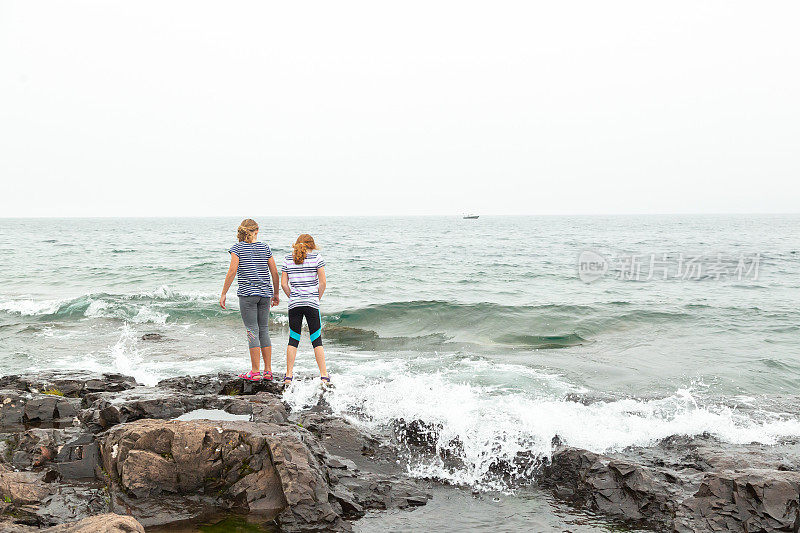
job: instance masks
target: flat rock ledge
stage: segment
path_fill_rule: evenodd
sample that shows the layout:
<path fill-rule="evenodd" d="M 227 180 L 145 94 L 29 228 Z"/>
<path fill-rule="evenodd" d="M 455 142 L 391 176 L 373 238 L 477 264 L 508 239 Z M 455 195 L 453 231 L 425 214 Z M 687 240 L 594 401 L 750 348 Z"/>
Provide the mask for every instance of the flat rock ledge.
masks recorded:
<path fill-rule="evenodd" d="M 794 443 L 776 447 L 756 445 L 733 446 L 723 444 L 708 436 L 698 437 L 669 437 L 651 448 L 633 448 L 613 455 L 604 455 L 566 446 L 556 445 L 551 459 L 540 471 L 539 482 L 557 497 L 577 507 L 589 509 L 620 520 L 631 525 L 662 531 L 689 533 L 732 531 L 747 533 L 762 532 L 797 532 L 800 528 L 800 472 L 797 465 L 798 457 Z"/>
<path fill-rule="evenodd" d="M 421 484 L 406 477 L 395 463 L 396 457 L 377 440 L 340 419 L 313 410 L 292 414 L 281 399 L 282 383 L 250 383 L 219 374 L 166 380 L 153 387 L 140 386 L 134 379 L 123 375 L 74 372 L 67 375 L 52 373 L 0 377 L 0 531 L 105 532 L 143 532 L 146 527 L 195 522 L 226 513 L 246 513 L 249 520 L 273 525 L 286 532 L 351 531 L 351 523 L 372 509 L 411 508 L 426 504 L 430 496 Z"/>

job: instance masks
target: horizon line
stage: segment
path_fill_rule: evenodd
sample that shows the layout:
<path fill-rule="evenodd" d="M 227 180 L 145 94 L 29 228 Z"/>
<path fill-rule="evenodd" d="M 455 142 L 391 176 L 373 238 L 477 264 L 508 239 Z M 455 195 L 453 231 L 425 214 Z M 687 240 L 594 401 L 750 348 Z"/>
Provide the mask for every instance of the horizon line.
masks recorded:
<path fill-rule="evenodd" d="M 478 217 L 586 217 L 609 216 L 718 216 L 722 215 L 731 216 L 775 216 L 800 215 L 800 211 L 793 212 L 668 212 L 646 213 L 637 212 L 609 213 L 600 212 L 594 213 L 544 213 L 540 214 L 520 213 L 478 213 Z M 72 215 L 50 216 L 37 215 L 29 216 L 10 216 L 0 215 L 0 220 L 49 219 L 53 220 L 62 219 L 170 219 L 193 218 L 238 218 L 244 215 Z M 456 214 L 350 214 L 278 215 L 272 214 L 254 215 L 259 218 L 357 218 L 430 217 L 465 217 L 464 213 Z"/>

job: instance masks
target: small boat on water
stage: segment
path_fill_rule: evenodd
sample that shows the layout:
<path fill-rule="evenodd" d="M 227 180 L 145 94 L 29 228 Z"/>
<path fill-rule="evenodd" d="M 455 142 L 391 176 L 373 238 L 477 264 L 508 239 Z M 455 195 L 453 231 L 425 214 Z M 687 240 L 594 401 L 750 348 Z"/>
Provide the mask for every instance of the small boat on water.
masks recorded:
<path fill-rule="evenodd" d="M 463 216 L 463 219 L 478 219 L 479 217 L 479 215 L 473 214 L 468 214 Z"/>

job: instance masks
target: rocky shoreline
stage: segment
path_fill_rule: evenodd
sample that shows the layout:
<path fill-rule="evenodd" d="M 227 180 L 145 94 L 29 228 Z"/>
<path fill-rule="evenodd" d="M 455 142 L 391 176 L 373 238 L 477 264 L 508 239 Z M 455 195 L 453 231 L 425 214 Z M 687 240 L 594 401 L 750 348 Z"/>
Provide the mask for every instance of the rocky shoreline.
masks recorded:
<path fill-rule="evenodd" d="M 428 495 L 422 486 L 403 475 L 389 451 L 345 422 L 312 410 L 290 420 L 280 395 L 283 386 L 275 382 L 251 383 L 221 375 L 164 380 L 155 387 L 140 386 L 131 378 L 115 374 L 95 375 L 77 373 L 69 375 L 6 376 L 0 379 L 0 528 L 4 531 L 142 531 L 146 528 L 195 521 L 224 512 L 246 513 L 286 531 L 350 531 L 352 521 L 371 509 L 407 508 L 426 504 Z M 194 412 L 216 419 L 191 419 Z M 335 442 L 325 442 L 335 433 Z"/>
<path fill-rule="evenodd" d="M 275 382 L 251 383 L 217 374 L 164 380 L 154 387 L 144 387 L 128 376 L 74 372 L 68 375 L 48 373 L 0 377 L 0 531 L 129 532 L 199 521 L 223 513 L 237 513 L 286 532 L 351 531 L 353 522 L 370 510 L 409 509 L 427 504 L 432 481 L 413 480 L 406 475 L 397 453 L 437 454 L 437 430 L 419 421 L 397 421 L 388 435 L 370 435 L 330 413 L 323 401 L 313 408 L 292 413 L 281 399 L 282 384 Z M 508 475 L 510 484 L 535 482 L 571 506 L 601 513 L 629 526 L 676 532 L 727 531 L 798 531 L 800 527 L 800 456 L 794 444 L 726 446 L 708 436 L 696 438 L 672 437 L 650 447 L 603 455 L 563 445 L 556 439 L 549 460 L 520 454 L 516 465 L 497 465 L 497 476 Z M 512 479 L 523 471 L 528 479 Z"/>

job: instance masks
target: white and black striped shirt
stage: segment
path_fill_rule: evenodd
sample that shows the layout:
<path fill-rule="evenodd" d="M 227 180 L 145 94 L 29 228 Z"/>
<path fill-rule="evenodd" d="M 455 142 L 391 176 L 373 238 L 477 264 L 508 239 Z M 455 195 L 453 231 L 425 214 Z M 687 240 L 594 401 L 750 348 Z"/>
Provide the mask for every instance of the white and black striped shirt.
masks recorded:
<path fill-rule="evenodd" d="M 235 254 L 239 259 L 237 274 L 238 284 L 237 296 L 254 296 L 273 297 L 273 287 L 269 269 L 268 262 L 272 255 L 271 249 L 267 244 L 260 242 L 251 243 L 239 242 L 229 249 L 229 253 Z"/>

